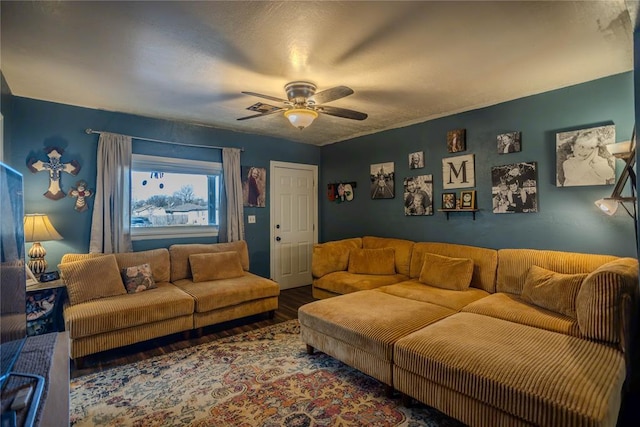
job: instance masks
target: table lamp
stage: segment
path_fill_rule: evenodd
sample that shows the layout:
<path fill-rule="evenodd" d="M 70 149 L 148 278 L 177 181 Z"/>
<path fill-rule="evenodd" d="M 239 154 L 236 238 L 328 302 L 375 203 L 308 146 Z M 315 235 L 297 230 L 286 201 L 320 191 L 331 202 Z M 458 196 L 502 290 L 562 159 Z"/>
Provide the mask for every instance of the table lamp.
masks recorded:
<path fill-rule="evenodd" d="M 45 272 L 47 268 L 47 263 L 45 259 L 46 251 L 40 242 L 45 241 L 58 240 L 62 240 L 63 238 L 52 225 L 46 214 L 26 214 L 24 217 L 24 226 L 25 242 L 34 242 L 28 252 L 30 259 L 28 266 L 31 271 L 37 276 Z"/>

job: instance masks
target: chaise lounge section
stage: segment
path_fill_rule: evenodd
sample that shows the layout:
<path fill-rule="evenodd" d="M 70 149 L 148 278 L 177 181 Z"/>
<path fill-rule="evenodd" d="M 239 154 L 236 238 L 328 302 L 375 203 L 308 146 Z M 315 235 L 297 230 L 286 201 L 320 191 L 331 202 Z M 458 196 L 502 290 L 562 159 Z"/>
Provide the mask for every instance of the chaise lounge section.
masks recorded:
<path fill-rule="evenodd" d="M 318 349 L 370 375 L 402 393 L 407 404 L 413 397 L 469 425 L 538 425 L 615 426 L 624 386 L 630 375 L 631 331 L 635 324 L 638 287 L 638 263 L 636 259 L 599 255 L 524 249 L 490 249 L 444 243 L 418 242 L 413 245 L 408 280 L 370 290 L 352 292 L 304 305 L 299 311 L 302 339 L 311 351 Z M 466 288 L 461 277 L 468 275 L 469 259 L 473 263 L 471 278 Z"/>

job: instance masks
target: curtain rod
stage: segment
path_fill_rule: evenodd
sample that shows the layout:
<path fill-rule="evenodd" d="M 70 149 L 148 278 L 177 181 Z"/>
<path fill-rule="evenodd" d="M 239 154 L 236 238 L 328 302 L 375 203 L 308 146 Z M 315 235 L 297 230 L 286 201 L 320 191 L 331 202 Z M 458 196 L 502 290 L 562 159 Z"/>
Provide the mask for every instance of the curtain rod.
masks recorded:
<path fill-rule="evenodd" d="M 146 141 L 161 143 L 183 146 L 201 148 L 211 148 L 215 149 L 232 148 L 236 147 L 227 147 L 217 146 L 203 145 L 184 143 L 172 141 L 163 140 L 148 138 L 127 135 L 134 139 Z M 94 134 L 111 133 L 106 131 L 100 131 L 87 128 L 85 131 L 86 134 Z M 242 147 L 239 149 L 244 153 L 244 148 Z"/>

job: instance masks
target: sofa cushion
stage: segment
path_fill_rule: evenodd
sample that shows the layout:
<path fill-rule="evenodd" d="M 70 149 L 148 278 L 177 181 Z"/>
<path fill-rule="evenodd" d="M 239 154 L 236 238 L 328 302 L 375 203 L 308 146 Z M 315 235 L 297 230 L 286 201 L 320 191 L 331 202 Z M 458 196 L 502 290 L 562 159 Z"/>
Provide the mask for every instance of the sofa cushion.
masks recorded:
<path fill-rule="evenodd" d="M 584 279 L 587 277 L 587 273 L 569 274 L 563 274 L 554 272 L 534 265 L 530 267 L 523 286 L 522 299 L 527 302 L 546 309 L 574 318 L 576 317 L 575 306 L 576 297 Z"/>
<path fill-rule="evenodd" d="M 473 272 L 473 260 L 466 258 L 455 258 L 429 253 L 423 253 L 423 264 L 418 281 L 427 285 L 446 289 L 462 291 L 469 288 Z"/>
<path fill-rule="evenodd" d="M 379 359 L 391 361 L 393 356 L 393 344 L 401 337 L 454 313 L 453 310 L 431 304 L 406 299 L 374 291 L 364 291 L 313 302 L 300 307 L 298 315 L 301 326 L 306 327 L 335 339 L 336 344 L 345 343 L 373 355 Z"/>
<path fill-rule="evenodd" d="M 152 289 L 157 287 L 149 264 L 146 263 L 138 266 L 128 267 L 121 270 L 121 274 L 127 293 L 134 293 Z"/>
<path fill-rule="evenodd" d="M 622 353 L 613 347 L 574 337 L 472 313 L 457 313 L 419 330 L 397 341 L 394 350 L 395 372 L 399 369 L 412 373 L 427 380 L 470 397 L 518 418 L 528 425 L 615 425 L 621 401 L 621 391 L 625 376 L 625 363 Z"/>
<path fill-rule="evenodd" d="M 165 247 L 156 249 L 133 252 L 118 253 L 114 254 L 120 270 L 130 267 L 148 263 L 151 268 L 155 282 L 168 282 L 170 278 L 170 265 L 169 252 Z M 80 254 L 70 253 L 63 256 L 61 262 L 63 263 L 93 258 L 105 255 L 100 253 L 94 253 Z"/>
<path fill-rule="evenodd" d="M 435 242 L 417 242 L 414 247 L 411 260 L 410 278 L 415 279 L 419 278 L 423 264 L 423 254 L 429 253 L 458 258 L 469 258 L 473 260 L 474 265 L 474 269 L 470 286 L 487 291 L 491 293 L 495 292 L 495 281 L 498 258 L 498 252 L 493 249 L 472 246 Z"/>
<path fill-rule="evenodd" d="M 360 249 L 362 246 L 362 238 L 353 238 L 336 241 L 332 241 L 321 244 L 315 244 L 313 248 L 312 265 L 312 276 L 318 278 L 336 271 L 344 271 L 348 269 L 349 254 L 351 249 Z"/>
<path fill-rule="evenodd" d="M 412 253 L 415 242 L 402 239 L 380 237 L 368 236 L 362 237 L 362 248 L 367 249 L 394 248 L 395 252 L 395 269 L 397 273 L 408 276 Z"/>
<path fill-rule="evenodd" d="M 345 294 L 362 290 L 369 290 L 404 281 L 409 277 L 400 274 L 390 275 L 378 275 L 356 274 L 350 273 L 346 271 L 337 271 L 326 275 L 320 278 L 315 279 L 313 283 L 314 287 L 328 291 L 337 294 Z"/>
<path fill-rule="evenodd" d="M 181 279 L 187 279 L 192 278 L 192 274 L 189 261 L 189 255 L 195 254 L 234 251 L 239 253 L 243 269 L 249 271 L 249 261 L 248 248 L 245 241 L 235 241 L 237 242 L 206 244 L 174 244 L 169 247 L 170 261 L 170 281 L 174 282 Z"/>
<path fill-rule="evenodd" d="M 531 266 L 535 265 L 557 273 L 568 274 L 589 273 L 606 263 L 613 261 L 618 258 L 614 256 L 543 250 L 527 249 L 499 249 L 498 254 L 498 266 L 496 284 L 496 291 L 521 295 L 527 275 Z"/>
<path fill-rule="evenodd" d="M 194 282 L 200 282 L 214 280 L 242 277 L 244 274 L 239 254 L 233 251 L 215 253 L 195 254 L 189 255 L 189 260 Z"/>
<path fill-rule="evenodd" d="M 375 290 L 378 291 L 408 299 L 435 304 L 458 311 L 467 305 L 491 294 L 487 292 L 476 288 L 469 288 L 463 291 L 457 291 L 426 285 L 417 280 L 413 279 L 386 286 L 380 287 Z"/>
<path fill-rule="evenodd" d="M 157 287 L 147 291 L 139 293 L 107 297 L 75 305 L 69 305 L 64 308 L 65 329 L 69 332 L 69 338 L 76 339 L 106 333 L 184 316 L 192 315 L 194 310 L 194 302 L 193 298 L 172 284 L 165 282 L 156 282 Z"/>
<path fill-rule="evenodd" d="M 125 294 L 126 292 L 114 254 L 110 254 L 77 261 L 59 264 L 58 267 L 66 286 L 70 302 L 73 305 L 96 299 Z"/>
<path fill-rule="evenodd" d="M 378 249 L 352 249 L 349 256 L 348 273 L 360 274 L 383 275 L 392 275 L 396 273 L 395 268 L 395 250 L 392 248 L 382 248 Z"/>
<path fill-rule="evenodd" d="M 253 274 L 246 271 L 242 277 L 201 282 L 195 282 L 190 279 L 180 279 L 173 284 L 192 296 L 195 301 L 195 312 L 199 313 L 203 313 L 217 309 L 236 305 L 251 301 L 278 296 L 280 292 L 279 285 L 273 281 Z"/>
<path fill-rule="evenodd" d="M 551 331 L 578 337 L 582 337 L 582 335 L 576 319 L 527 303 L 519 296 L 513 294 L 503 293 L 496 293 L 467 305 L 461 311 L 492 317 Z"/>
<path fill-rule="evenodd" d="M 630 330 L 629 320 L 630 314 L 622 311 L 635 306 L 637 301 L 638 273 L 638 260 L 631 258 L 621 258 L 601 266 L 586 277 L 576 299 L 576 309 L 577 319 L 581 332 L 588 338 L 625 346 L 629 345 L 629 338 L 623 335 Z"/>

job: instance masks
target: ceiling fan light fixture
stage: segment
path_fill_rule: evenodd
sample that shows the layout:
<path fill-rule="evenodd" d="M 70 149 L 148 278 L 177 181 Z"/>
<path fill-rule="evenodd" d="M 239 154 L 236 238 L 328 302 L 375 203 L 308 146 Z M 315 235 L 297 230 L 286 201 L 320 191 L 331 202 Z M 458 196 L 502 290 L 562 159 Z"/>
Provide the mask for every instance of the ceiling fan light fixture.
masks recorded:
<path fill-rule="evenodd" d="M 307 127 L 318 117 L 318 113 L 313 110 L 305 108 L 296 108 L 285 111 L 284 114 L 285 116 L 293 126 L 301 130 Z"/>

